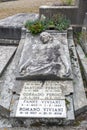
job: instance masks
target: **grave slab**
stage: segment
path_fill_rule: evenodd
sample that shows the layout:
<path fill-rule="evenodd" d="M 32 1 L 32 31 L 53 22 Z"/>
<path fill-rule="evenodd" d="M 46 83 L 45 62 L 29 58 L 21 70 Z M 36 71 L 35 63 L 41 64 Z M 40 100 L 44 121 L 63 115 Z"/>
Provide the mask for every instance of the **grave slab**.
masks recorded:
<path fill-rule="evenodd" d="M 20 117 L 28 118 L 29 116 L 32 117 L 30 113 L 27 117 L 24 112 L 23 115 L 19 115 L 21 114 L 19 113 L 21 105 L 24 104 L 24 100 L 23 99 L 27 100 L 25 102 L 29 101 L 31 102 L 36 99 L 37 99 L 36 102 L 40 102 L 41 107 L 39 108 L 46 109 L 42 107 L 44 107 L 44 103 L 42 104 L 43 99 L 45 99 L 45 101 L 51 100 L 52 102 L 52 99 L 55 103 L 55 101 L 59 102 L 58 101 L 62 102 L 62 101 L 66 103 L 65 98 L 66 95 L 68 95 L 68 96 L 73 93 L 73 87 L 72 80 L 67 80 L 69 79 L 62 81 L 59 80 L 55 81 L 51 80 L 53 81 L 48 80 L 40 81 L 35 81 L 37 80 L 33 81 L 21 80 L 16 80 L 14 85 L 13 92 L 15 92 L 15 96 L 14 94 L 13 96 L 10 109 L 11 111 L 11 112 L 10 116 L 13 117 L 18 117 L 22 118 Z M 18 66 L 18 64 L 20 60 L 26 40 L 26 38 L 24 44 L 20 44 L 17 51 L 19 53 L 14 57 L 17 57 L 15 62 L 16 62 L 16 69 Z M 72 107 L 72 110 L 71 107 L 69 109 L 69 110 L 67 117 L 67 121 L 68 119 L 68 115 L 69 117 L 70 120 L 72 120 L 74 119 L 73 100 L 73 98 L 72 100 L 68 99 Z M 36 115 L 32 115 L 35 116 L 37 118 L 41 118 L 42 121 L 43 119 L 37 112 L 37 117 Z M 51 115 L 50 117 L 48 113 L 47 112 L 47 116 L 43 117 L 46 118 L 44 117 L 50 118 L 53 116 Z M 25 91 L 25 86 L 28 86 L 27 90 L 28 89 L 30 89 L 25 92 L 22 91 Z M 38 88 L 37 86 L 38 82 L 41 89 L 37 89 Z M 26 105 L 29 105 L 29 103 L 25 104 L 24 106 L 26 110 Z M 67 56 L 68 58 L 69 56 L 69 52 L 68 52 Z M 31 85 L 33 87 L 30 87 L 30 86 L 31 82 L 33 85 Z M 42 95 L 42 94 L 45 96 L 39 96 L 38 94 Z M 56 122 L 53 120 L 55 119 L 51 120 L 52 122 Z M 34 92 L 34 87 L 36 90 L 35 91 L 37 92 Z M 68 46 L 67 44 L 67 49 L 65 50 L 68 50 Z M 26 98 L 26 94 L 30 96 L 28 96 Z M 56 117 L 57 119 L 59 115 L 57 115 Z M 66 110 L 66 106 L 65 104 L 65 108 Z M 70 115 L 72 115 L 71 112 L 72 114 L 73 112 L 73 116 Z M 64 118 L 63 114 L 62 117 L 63 118 Z M 19 69 L 14 70 L 16 71 Z M 52 88 L 49 87 L 52 86 Z M 23 95 L 24 93 L 25 95 L 25 96 Z M 29 100 L 27 99 L 28 97 L 29 99 Z M 58 120 L 55 121 L 58 122 Z M 49 109 L 49 104 L 48 107 Z M 31 92 L 31 96 L 30 94 Z M 29 120 L 30 119 L 31 119 L 30 117 Z M 49 120 L 50 122 L 50 119 Z M 45 123 L 45 120 L 44 121 Z M 71 117 L 71 119 L 70 118 Z"/>
<path fill-rule="evenodd" d="M 59 123 L 63 124 L 67 124 L 69 120 L 70 121 L 71 121 L 75 119 L 74 115 L 73 100 L 72 96 L 69 95 L 69 96 L 64 97 L 66 98 L 65 103 L 68 102 L 67 105 L 67 111 L 66 115 L 67 113 L 67 118 L 65 120 L 61 120 L 61 118 L 58 118 L 58 117 L 54 119 L 55 118 L 51 118 L 49 117 L 45 118 L 41 117 L 43 118 L 36 116 L 38 117 L 34 118 L 35 117 L 31 118 L 27 116 L 29 115 L 25 116 L 25 114 L 23 118 L 22 114 L 21 117 L 19 113 L 19 116 L 18 118 L 20 119 L 23 119 L 24 117 L 26 124 L 28 120 L 28 122 L 32 122 L 30 123 L 31 125 L 33 120 L 34 123 L 34 119 L 37 119 L 41 121 L 42 122 L 46 123 L 47 122 L 52 122 L 50 123 L 54 122 L 58 124 L 61 124 Z M 20 103 L 19 97 L 20 99 L 20 96 L 16 94 L 14 94 L 12 100 L 10 108 L 10 112 L 11 110 L 10 116 L 14 118 L 15 116 L 17 118 L 17 112 L 20 113 L 18 112 L 19 110 L 17 110 L 17 107 L 19 109 L 18 106 L 19 101 Z M 27 102 L 27 105 L 29 100 L 24 101 Z M 21 109 L 23 107 L 22 105 Z M 58 99 L 57 102 L 59 101 Z M 34 101 L 33 99 L 32 101 Z M 25 104 L 26 106 L 26 103 Z"/>
<path fill-rule="evenodd" d="M 22 88 L 22 92 L 20 92 L 20 95 L 21 95 L 23 96 L 20 96 L 20 99 L 19 98 L 19 96 L 16 96 L 19 95 L 19 92 L 18 92 L 16 88 L 16 92 L 17 95 L 15 95 L 13 96 L 11 106 L 11 117 L 13 117 L 17 116 L 18 111 L 17 108 L 19 109 L 23 103 L 22 104 L 20 103 L 25 101 L 23 99 L 27 100 L 25 102 L 25 109 L 26 107 L 26 102 L 29 106 L 29 102 L 28 101 L 32 102 L 34 100 L 39 99 L 37 100 L 43 99 L 41 100 L 46 99 L 44 100 L 49 99 L 49 100 L 52 99 L 55 103 L 56 98 L 57 100 L 59 99 L 61 101 L 65 99 L 65 96 L 65 95 L 68 96 L 66 99 L 70 101 L 67 102 L 71 102 L 70 103 L 73 108 L 73 99 L 72 102 L 69 97 L 69 95 L 72 93 L 73 93 L 73 88 L 72 81 L 45 81 L 43 85 L 43 82 L 39 81 L 28 81 L 24 82 L 22 85 L 21 83 L 21 88 L 22 86 L 25 88 Z M 71 106 L 68 111 L 69 111 L 68 113 L 69 117 L 73 111 L 73 109 L 71 111 Z M 72 121 L 74 118 L 74 116 L 72 116 Z M 39 89 L 37 86 L 39 83 Z M 27 118 L 26 115 L 25 117 Z M 64 93 L 64 97 L 63 95 Z M 14 105 L 13 103 L 14 101 Z M 15 111 L 17 110 L 17 112 Z M 29 100 L 30 99 L 32 100 Z M 18 107 L 17 106 L 18 104 Z M 19 116 L 20 118 L 20 115 Z"/>
<path fill-rule="evenodd" d="M 16 47 L 6 46 L 0 46 L 0 76 L 1 76 L 6 67 L 14 54 L 16 50 Z"/>
<path fill-rule="evenodd" d="M 42 117 L 44 118 L 48 117 L 46 118 L 66 118 L 66 109 L 65 102 L 64 98 L 65 99 L 62 93 L 62 91 L 58 83 L 56 82 L 47 81 L 43 84 L 43 88 L 42 86 L 42 82 L 38 81 L 32 81 L 30 82 L 25 82 L 23 88 L 22 92 L 21 93 L 17 109 L 16 116 L 17 117 L 29 117 L 33 118 L 37 117 L 42 118 Z"/>
<path fill-rule="evenodd" d="M 49 32 L 51 33 L 43 32 L 46 33 L 45 39 L 46 41 L 46 36 L 48 39 L 48 35 L 50 37 L 46 44 L 44 44 L 42 40 L 44 36 L 43 35 L 41 39 L 41 34 L 38 36 L 34 36 L 29 33 L 27 33 L 25 43 L 22 51 L 20 61 L 19 59 L 18 71 L 16 72 L 20 72 L 17 75 L 17 79 L 22 79 L 39 80 L 47 80 L 64 79 L 72 79 L 72 72 L 70 60 L 68 48 L 67 37 L 67 33 L 61 33 Z"/>
<path fill-rule="evenodd" d="M 18 58 L 19 57 L 20 57 L 19 53 L 18 53 L 20 49 L 17 49 L 16 53 L 15 54 L 12 58 L 13 58 L 8 65 L 8 66 L 3 74 L 0 78 L 0 114 L 5 117 L 11 116 L 10 115 L 10 107 L 11 101 L 13 94 L 13 90 L 12 92 L 15 82 L 15 74 L 16 66 L 16 62 Z M 24 39 L 21 39 L 19 44 L 22 45 L 24 43 Z M 10 49 L 12 48 L 13 48 L 14 50 L 18 47 L 10 46 Z M 9 46 L 4 46 L 8 48 Z M 3 47 L 2 45 L 1 47 Z M 10 51 L 11 51 L 11 50 L 8 50 Z M 5 109 L 2 109 L 3 108 Z"/>

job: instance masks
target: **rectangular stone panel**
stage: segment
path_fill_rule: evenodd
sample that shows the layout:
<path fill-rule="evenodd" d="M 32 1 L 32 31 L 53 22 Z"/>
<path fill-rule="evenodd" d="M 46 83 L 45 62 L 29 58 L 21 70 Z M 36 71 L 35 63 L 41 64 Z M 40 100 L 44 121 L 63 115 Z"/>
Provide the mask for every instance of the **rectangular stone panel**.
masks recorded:
<path fill-rule="evenodd" d="M 6 26 L 8 27 L 4 26 L 0 26 L 0 39 L 9 39 L 16 40 L 20 40 L 21 36 L 21 28 L 19 27 L 14 27 L 16 28 L 12 27 L 10 27 Z"/>
<path fill-rule="evenodd" d="M 42 38 L 43 40 L 44 35 L 43 34 L 37 35 L 39 36 L 34 36 L 30 34 L 27 34 L 26 37 L 25 42 L 21 55 L 18 66 L 17 77 L 17 79 L 22 79 L 45 80 L 65 79 L 72 79 L 72 73 L 70 59 L 68 47 L 67 37 L 67 33 L 49 32 L 45 32 L 45 41 L 46 39 L 46 38 L 50 37 L 47 43 L 44 44 Z"/>
<path fill-rule="evenodd" d="M 25 83 L 22 90 L 18 104 L 16 113 L 16 117 L 30 117 L 34 118 L 32 117 L 51 118 L 66 118 L 66 112 L 65 97 L 63 95 L 61 87 L 58 83 L 59 82 L 53 81 L 55 82 L 48 81 L 43 84 L 42 82 L 38 81 L 32 81 L 28 82 L 25 82 Z"/>
<path fill-rule="evenodd" d="M 3 72 L 5 69 L 5 68 L 8 64 L 10 60 L 14 54 L 16 50 L 16 47 L 6 46 L 0 46 L 0 76 L 1 76 Z"/>
<path fill-rule="evenodd" d="M 17 108 L 16 117 L 30 117 L 35 118 L 33 117 L 46 118 L 66 118 L 66 113 L 65 100 L 19 100 L 19 103 Z"/>

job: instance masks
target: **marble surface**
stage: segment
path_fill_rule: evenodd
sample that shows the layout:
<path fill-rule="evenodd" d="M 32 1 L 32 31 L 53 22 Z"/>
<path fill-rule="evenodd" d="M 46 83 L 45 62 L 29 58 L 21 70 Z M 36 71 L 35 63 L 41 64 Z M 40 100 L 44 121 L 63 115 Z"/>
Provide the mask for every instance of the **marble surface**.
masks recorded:
<path fill-rule="evenodd" d="M 16 50 L 16 47 L 6 46 L 0 46 L 0 74 L 1 76 L 5 68 L 8 64 L 10 60 L 14 54 Z"/>
<path fill-rule="evenodd" d="M 27 34 L 26 37 L 25 42 L 21 55 L 19 62 L 18 68 L 19 74 L 18 72 L 17 78 L 22 79 L 32 79 L 36 80 L 45 79 L 49 79 L 53 80 L 58 79 L 72 79 L 72 73 L 70 60 L 68 47 L 67 38 L 67 34 L 65 33 L 66 34 L 57 33 L 53 33 L 51 32 L 50 34 L 53 38 L 53 40 L 48 42 L 49 43 L 43 44 L 41 40 L 40 41 L 40 36 L 34 36 L 30 34 Z"/>

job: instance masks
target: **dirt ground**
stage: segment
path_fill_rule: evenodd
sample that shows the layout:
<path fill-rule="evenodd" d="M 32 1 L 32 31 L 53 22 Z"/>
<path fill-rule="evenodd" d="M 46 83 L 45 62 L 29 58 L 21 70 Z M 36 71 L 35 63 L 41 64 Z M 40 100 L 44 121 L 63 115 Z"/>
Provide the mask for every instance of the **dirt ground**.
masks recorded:
<path fill-rule="evenodd" d="M 26 12 L 30 13 L 28 12 L 32 13 L 30 12 L 38 13 L 39 11 L 39 7 L 42 5 L 51 5 L 56 2 L 59 3 L 60 3 L 61 0 L 15 0 L 15 1 L 1 2 L 0 5 L 0 19 L 3 18 L 4 18 L 8 16 L 13 15 L 17 13 L 28 13 Z"/>

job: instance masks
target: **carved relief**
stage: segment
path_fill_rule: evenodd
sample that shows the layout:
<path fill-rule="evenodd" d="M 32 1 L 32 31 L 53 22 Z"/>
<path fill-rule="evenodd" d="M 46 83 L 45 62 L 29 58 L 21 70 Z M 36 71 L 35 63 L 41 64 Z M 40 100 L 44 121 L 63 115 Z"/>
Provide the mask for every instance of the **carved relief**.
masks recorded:
<path fill-rule="evenodd" d="M 46 76 L 47 76 L 49 80 L 51 76 L 54 76 L 58 78 L 66 78 L 70 76 L 71 74 L 71 70 L 70 65 L 68 59 L 66 55 L 64 46 L 65 46 L 63 42 L 66 42 L 63 37 L 58 37 L 58 35 L 53 35 L 49 33 L 45 32 L 42 32 L 39 37 L 34 37 L 32 36 L 31 38 L 29 37 L 26 38 L 26 43 L 25 41 L 24 47 L 22 52 L 21 57 L 19 64 L 20 73 L 19 71 L 20 78 L 21 77 L 31 77 L 33 76 L 40 79 Z M 41 77 L 38 77 L 39 76 Z"/>

